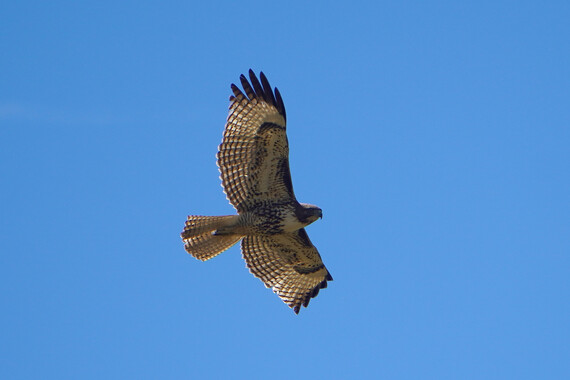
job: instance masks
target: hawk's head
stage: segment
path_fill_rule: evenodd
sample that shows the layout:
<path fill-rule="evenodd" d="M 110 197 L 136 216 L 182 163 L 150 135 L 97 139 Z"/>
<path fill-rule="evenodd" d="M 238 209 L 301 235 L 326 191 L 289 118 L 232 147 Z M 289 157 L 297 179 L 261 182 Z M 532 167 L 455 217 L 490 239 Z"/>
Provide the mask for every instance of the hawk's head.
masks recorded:
<path fill-rule="evenodd" d="M 301 203 L 302 208 L 301 209 L 297 216 L 301 222 L 309 224 L 313 222 L 322 217 L 322 209 L 314 205 L 303 203 Z"/>

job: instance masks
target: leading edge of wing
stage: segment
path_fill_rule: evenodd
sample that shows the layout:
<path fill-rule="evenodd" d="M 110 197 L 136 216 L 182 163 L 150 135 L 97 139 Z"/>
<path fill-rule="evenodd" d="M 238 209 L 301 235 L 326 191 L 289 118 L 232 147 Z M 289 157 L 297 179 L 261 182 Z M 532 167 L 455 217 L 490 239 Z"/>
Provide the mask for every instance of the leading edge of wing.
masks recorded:
<path fill-rule="evenodd" d="M 230 102 L 234 102 L 235 98 L 241 96 L 250 100 L 256 99 L 267 103 L 274 106 L 286 122 L 286 112 L 282 98 L 278 89 L 275 87 L 273 92 L 266 77 L 263 72 L 260 72 L 261 83 L 258 79 L 252 69 L 250 69 L 249 74 L 251 85 L 244 74 L 240 75 L 240 81 L 245 92 L 245 94 L 232 82 L 231 87 L 234 95 L 230 96 Z"/>

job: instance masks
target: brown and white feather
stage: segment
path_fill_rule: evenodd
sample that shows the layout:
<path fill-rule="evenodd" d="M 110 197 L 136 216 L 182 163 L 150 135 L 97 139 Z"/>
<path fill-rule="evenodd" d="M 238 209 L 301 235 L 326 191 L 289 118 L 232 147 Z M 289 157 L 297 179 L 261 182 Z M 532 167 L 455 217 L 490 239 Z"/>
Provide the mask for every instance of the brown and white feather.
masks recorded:
<path fill-rule="evenodd" d="M 254 199 L 280 200 L 294 198 L 288 160 L 289 147 L 286 132 L 286 116 L 281 96 L 275 88 L 275 96 L 262 72 L 260 76 L 263 84 L 258 81 L 254 74 L 250 72 L 251 86 L 243 75 L 240 77 L 245 94 L 236 86 L 232 84 L 233 95 L 230 99 L 230 111 L 217 157 L 223 187 L 228 199 L 238 212 L 246 211 Z"/>
<path fill-rule="evenodd" d="M 307 306 L 311 298 L 315 297 L 321 288 L 327 288 L 327 282 L 333 279 L 324 265 L 317 250 L 308 238 L 307 232 L 303 228 L 295 232 L 272 235 L 260 235 L 246 236 L 242 241 L 242 250 L 247 266 L 254 275 L 262 280 L 267 287 L 272 288 L 275 293 L 297 313 L 301 306 Z"/>

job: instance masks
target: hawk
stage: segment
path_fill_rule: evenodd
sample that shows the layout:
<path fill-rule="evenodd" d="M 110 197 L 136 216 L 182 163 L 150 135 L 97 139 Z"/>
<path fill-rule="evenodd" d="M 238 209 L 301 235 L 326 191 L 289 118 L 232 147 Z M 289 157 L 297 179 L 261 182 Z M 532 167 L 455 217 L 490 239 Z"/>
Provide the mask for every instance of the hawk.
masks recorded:
<path fill-rule="evenodd" d="M 286 132 L 286 114 L 282 98 L 277 88 L 272 90 L 265 75 L 260 71 L 260 79 L 249 69 L 249 82 L 244 75 L 239 76 L 244 92 L 231 83 L 230 109 L 217 158 L 223 188 L 227 198 L 237 211 L 237 215 L 215 216 L 189 215 L 181 235 L 186 251 L 199 260 L 209 260 L 232 246 L 241 240 L 242 254 L 251 273 L 263 281 L 266 287 L 270 287 L 298 315 L 301 306 L 308 306 L 310 299 L 316 296 L 332 277 L 324 265 L 316 248 L 310 240 L 304 227 L 322 217 L 322 210 L 316 206 L 298 202 L 294 194 L 288 160 L 289 147 Z"/>

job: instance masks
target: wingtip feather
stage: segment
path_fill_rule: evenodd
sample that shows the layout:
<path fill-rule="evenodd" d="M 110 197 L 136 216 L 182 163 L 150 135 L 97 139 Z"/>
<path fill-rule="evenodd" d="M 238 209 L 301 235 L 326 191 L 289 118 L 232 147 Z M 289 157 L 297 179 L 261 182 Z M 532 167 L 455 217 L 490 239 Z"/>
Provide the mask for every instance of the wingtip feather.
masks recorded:
<path fill-rule="evenodd" d="M 241 90 L 240 90 L 238 86 L 237 86 L 233 83 L 232 82 L 231 87 L 232 91 L 234 95 L 236 98 L 244 95 Z"/>
<path fill-rule="evenodd" d="M 283 117 L 286 121 L 286 114 L 284 104 L 280 93 L 277 88 L 272 89 L 267 78 L 261 70 L 258 79 L 254 71 L 250 68 L 248 71 L 249 79 L 242 73 L 239 78 L 245 93 L 249 100 L 258 99 L 262 100 L 269 104 L 273 105 Z M 237 98 L 238 97 L 238 93 L 243 95 L 243 92 L 239 90 L 235 84 L 232 84 L 232 90 Z"/>

